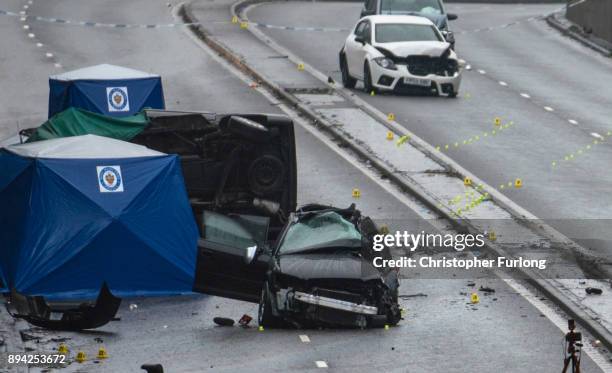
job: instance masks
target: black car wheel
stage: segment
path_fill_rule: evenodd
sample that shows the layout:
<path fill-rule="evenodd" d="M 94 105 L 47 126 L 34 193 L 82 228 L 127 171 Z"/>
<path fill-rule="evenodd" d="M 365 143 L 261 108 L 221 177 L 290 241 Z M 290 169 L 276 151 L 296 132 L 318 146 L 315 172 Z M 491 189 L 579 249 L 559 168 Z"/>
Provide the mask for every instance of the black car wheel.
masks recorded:
<path fill-rule="evenodd" d="M 450 98 L 456 98 L 458 94 L 458 92 L 457 92 L 453 89 L 448 95 L 447 97 Z"/>
<path fill-rule="evenodd" d="M 363 73 L 364 78 L 363 83 L 364 81 L 364 90 L 366 93 L 370 93 L 374 91 L 376 91 L 375 90 L 372 84 L 371 74 L 368 62 L 366 61 L 364 64 L 364 75 Z"/>
<path fill-rule="evenodd" d="M 344 87 L 347 88 L 351 89 L 355 87 L 357 80 L 351 77 L 349 73 L 348 65 L 346 59 L 346 57 L 344 53 L 340 53 L 339 61 L 341 73 L 342 81 Z"/>
<path fill-rule="evenodd" d="M 261 298 L 260 298 L 258 314 L 258 320 L 259 326 L 270 328 L 276 328 L 282 326 L 282 319 L 275 316 L 272 312 L 272 306 L 268 289 L 268 283 L 266 282 L 262 288 Z"/>

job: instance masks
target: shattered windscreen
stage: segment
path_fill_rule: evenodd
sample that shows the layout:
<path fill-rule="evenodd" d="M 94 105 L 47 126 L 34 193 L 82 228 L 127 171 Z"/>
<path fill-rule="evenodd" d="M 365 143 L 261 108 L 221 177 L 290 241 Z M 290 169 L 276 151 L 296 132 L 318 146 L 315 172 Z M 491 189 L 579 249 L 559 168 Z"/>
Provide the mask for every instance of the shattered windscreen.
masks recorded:
<path fill-rule="evenodd" d="M 336 212 L 331 211 L 304 217 L 296 223 L 289 227 L 287 232 L 279 248 L 278 254 L 288 254 L 300 252 L 310 251 L 333 247 L 360 248 L 362 236 L 353 224 L 343 218 Z"/>

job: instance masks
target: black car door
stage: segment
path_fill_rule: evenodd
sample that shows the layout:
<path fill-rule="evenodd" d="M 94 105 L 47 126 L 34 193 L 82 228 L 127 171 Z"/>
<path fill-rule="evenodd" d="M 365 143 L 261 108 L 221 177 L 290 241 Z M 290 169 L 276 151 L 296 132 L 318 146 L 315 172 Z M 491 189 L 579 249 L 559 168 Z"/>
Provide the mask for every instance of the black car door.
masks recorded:
<path fill-rule="evenodd" d="M 259 216 L 233 215 L 220 214 L 204 210 L 203 217 L 202 237 L 199 241 L 196 266 L 196 274 L 194 286 L 194 291 L 224 297 L 258 303 L 262 287 L 268 267 L 269 255 L 266 242 L 269 218 Z M 247 254 L 248 250 L 256 255 L 251 259 Z"/>

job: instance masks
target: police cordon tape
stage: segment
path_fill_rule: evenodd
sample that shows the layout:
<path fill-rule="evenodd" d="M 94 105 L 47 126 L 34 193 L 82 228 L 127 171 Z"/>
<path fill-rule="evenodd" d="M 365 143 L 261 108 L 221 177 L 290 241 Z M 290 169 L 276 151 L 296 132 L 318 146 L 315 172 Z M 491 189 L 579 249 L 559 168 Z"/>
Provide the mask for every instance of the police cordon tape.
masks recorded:
<path fill-rule="evenodd" d="M 227 23 L 238 24 L 244 29 L 253 26 L 261 28 L 280 30 L 304 32 L 350 32 L 353 28 L 317 27 L 287 26 L 261 23 L 239 20 L 235 17 L 230 21 L 213 21 L 189 23 L 146 24 L 108 23 L 45 17 L 28 15 L 25 11 L 15 12 L 0 9 L 0 15 L 19 17 L 26 20 L 32 20 L 41 22 L 88 27 L 112 28 L 129 29 L 157 29 L 196 26 L 203 26 L 209 23 Z M 502 25 L 468 30 L 456 31 L 455 34 L 466 34 L 497 30 L 532 21 L 545 19 L 549 14 L 530 17 L 524 20 L 513 21 Z"/>

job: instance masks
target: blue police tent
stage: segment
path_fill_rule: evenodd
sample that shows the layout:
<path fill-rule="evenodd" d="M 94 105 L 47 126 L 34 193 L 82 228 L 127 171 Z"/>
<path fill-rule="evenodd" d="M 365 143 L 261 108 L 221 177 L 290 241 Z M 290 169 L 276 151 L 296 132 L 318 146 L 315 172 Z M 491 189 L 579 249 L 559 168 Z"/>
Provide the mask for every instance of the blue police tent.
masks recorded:
<path fill-rule="evenodd" d="M 198 231 L 188 199 L 178 157 L 157 152 L 142 146 L 94 135 L 84 135 L 10 146 L 0 150 L 0 230 L 0 269 L 9 288 L 26 295 L 41 295 L 53 299 L 94 299 L 105 281 L 116 296 L 147 296 L 191 293 L 194 278 Z"/>
<path fill-rule="evenodd" d="M 128 68 L 106 64 L 102 64 L 49 77 L 49 83 L 50 89 L 48 118 L 70 107 L 77 107 L 88 111 L 116 117 L 132 115 L 139 112 L 145 108 L 161 109 L 165 108 L 162 84 L 160 76 L 151 74 Z"/>

